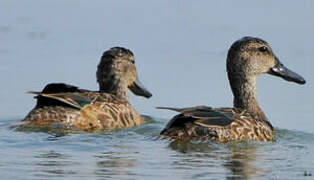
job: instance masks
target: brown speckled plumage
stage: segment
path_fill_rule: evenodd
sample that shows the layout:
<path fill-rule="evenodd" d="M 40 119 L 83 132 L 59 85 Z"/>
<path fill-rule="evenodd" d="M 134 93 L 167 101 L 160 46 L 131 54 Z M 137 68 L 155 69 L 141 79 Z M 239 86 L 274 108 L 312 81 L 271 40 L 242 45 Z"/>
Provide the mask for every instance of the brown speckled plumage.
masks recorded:
<path fill-rule="evenodd" d="M 147 98 L 151 97 L 150 93 L 142 87 L 138 80 L 135 65 L 133 53 L 127 49 L 119 47 L 115 47 L 105 52 L 102 57 L 96 73 L 98 82 L 100 87 L 99 91 L 91 91 L 78 88 L 74 86 L 60 83 L 53 83 L 46 86 L 42 92 L 29 92 L 37 95 L 37 104 L 33 110 L 28 114 L 24 120 L 24 124 L 39 126 L 47 126 L 59 124 L 83 130 L 93 130 L 132 127 L 142 125 L 144 122 L 142 118 L 129 102 L 127 92 L 129 87 L 136 95 L 143 96 Z"/>
<path fill-rule="evenodd" d="M 281 77 L 289 81 L 293 81 L 299 84 L 303 84 L 306 82 L 302 77 L 283 66 L 273 52 L 267 42 L 261 39 L 252 37 L 245 37 L 235 42 L 230 48 L 227 57 L 227 71 L 230 84 L 234 97 L 234 108 L 214 108 L 203 106 L 188 108 L 162 108 L 176 111 L 181 113 L 172 118 L 172 119 L 161 133 L 162 137 L 181 140 L 190 139 L 207 139 L 225 142 L 236 140 L 246 140 L 273 141 L 275 140 L 273 127 L 260 107 L 257 100 L 256 79 L 258 75 L 266 73 Z"/>

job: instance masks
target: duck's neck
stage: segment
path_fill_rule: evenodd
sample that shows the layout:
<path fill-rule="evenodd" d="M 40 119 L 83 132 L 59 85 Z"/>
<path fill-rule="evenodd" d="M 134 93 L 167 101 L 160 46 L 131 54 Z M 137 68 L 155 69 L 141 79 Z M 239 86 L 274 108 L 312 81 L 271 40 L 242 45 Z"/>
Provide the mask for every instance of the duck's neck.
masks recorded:
<path fill-rule="evenodd" d="M 119 98 L 128 98 L 128 89 L 123 80 L 119 78 L 116 78 L 112 77 L 112 79 L 105 79 L 101 81 L 98 81 L 99 84 L 100 92 L 108 93 L 114 95 Z"/>
<path fill-rule="evenodd" d="M 268 120 L 266 116 L 260 107 L 258 103 L 257 96 L 256 81 L 256 77 L 254 76 L 231 75 L 230 76 L 229 74 L 229 79 L 232 90 L 234 97 L 234 108 L 241 111 L 245 111 L 251 115 L 255 119 L 263 121 L 268 121 Z"/>

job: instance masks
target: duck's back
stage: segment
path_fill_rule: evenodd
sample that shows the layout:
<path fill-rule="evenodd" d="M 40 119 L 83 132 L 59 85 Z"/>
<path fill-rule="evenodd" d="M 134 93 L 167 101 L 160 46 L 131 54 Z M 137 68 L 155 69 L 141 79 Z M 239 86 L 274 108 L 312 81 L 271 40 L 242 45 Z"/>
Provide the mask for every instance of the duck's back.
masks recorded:
<path fill-rule="evenodd" d="M 196 107 L 179 109 L 173 108 L 163 108 L 180 112 L 180 114 L 176 115 L 168 124 L 164 130 L 161 133 L 162 136 L 167 138 L 184 140 L 185 139 L 204 139 L 215 140 L 223 142 L 234 140 L 250 140 L 273 141 L 274 139 L 272 126 L 269 123 L 255 120 L 249 115 L 244 112 L 240 113 L 236 111 L 232 108 L 214 108 L 203 106 L 198 106 Z"/>
<path fill-rule="evenodd" d="M 38 93 L 37 99 L 37 104 L 33 110 L 28 114 L 24 120 L 25 123 L 29 125 L 44 126 L 59 124 L 69 127 L 73 127 L 85 130 L 113 128 L 131 127 L 140 125 L 144 123 L 141 117 L 126 99 L 116 97 L 106 93 L 102 93 L 72 88 L 75 86 L 67 85 L 66 86 L 71 88 L 62 89 L 62 92 L 53 92 L 46 88 L 40 93 Z"/>

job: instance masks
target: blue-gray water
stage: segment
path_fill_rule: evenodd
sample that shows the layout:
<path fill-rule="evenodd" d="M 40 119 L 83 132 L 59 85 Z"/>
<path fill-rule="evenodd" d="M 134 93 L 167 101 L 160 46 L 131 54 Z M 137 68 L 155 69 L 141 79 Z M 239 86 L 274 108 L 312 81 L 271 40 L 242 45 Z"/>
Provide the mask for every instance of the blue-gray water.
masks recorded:
<path fill-rule="evenodd" d="M 65 134 L 61 131 L 50 129 L 46 129 L 36 133 L 39 129 L 17 131 L 7 125 L 12 121 L 2 121 L 0 125 L 1 157 L 0 172 L 5 179 L 82 179 L 100 179 L 104 178 L 125 179 L 251 179 L 312 179 L 311 175 L 314 171 L 313 151 L 314 147 L 314 138 L 313 134 L 296 131 L 277 129 L 277 141 L 273 143 L 262 143 L 256 142 L 244 143 L 232 143 L 226 144 L 206 142 L 196 142 L 184 143 L 161 140 L 156 137 L 164 125 L 165 120 L 145 117 L 147 124 L 138 128 L 128 129 L 107 133 L 75 133 Z"/>
<path fill-rule="evenodd" d="M 314 88 L 313 72 L 314 68 L 314 1 L 309 0 L 299 1 L 233 1 L 170 1 L 102 1 L 64 0 L 46 1 L 39 0 L 19 1 L 2 0 L 0 8 L 0 147 L 0 169 L 1 179 L 75 179 L 79 178 L 92 179 L 110 178 L 123 179 L 251 179 L 313 179 L 313 176 L 304 176 L 314 173 L 314 108 L 313 104 Z M 225 71 L 225 61 L 228 48 L 236 40 L 247 35 L 261 37 L 271 44 L 275 53 L 285 65 L 305 77 L 307 84 L 302 86 L 268 75 L 261 76 L 258 80 L 259 102 L 271 122 L 277 129 L 277 141 L 273 143 L 240 143 L 228 144 L 196 142 L 180 144 L 154 138 L 162 129 L 174 114 L 167 111 L 155 110 L 155 106 L 170 106 L 181 107 L 197 105 L 220 106 L 232 106 L 232 97 Z M 10 126 L 20 121 L 35 104 L 34 98 L 24 93 L 29 90 L 41 90 L 48 82 L 65 82 L 89 89 L 97 89 L 95 73 L 101 53 L 113 46 L 123 46 L 131 49 L 135 54 L 140 79 L 154 94 L 153 99 L 144 99 L 130 94 L 131 102 L 138 111 L 149 116 L 145 120 L 149 123 L 139 128 L 121 130 L 116 132 L 91 134 L 79 133 L 64 134 L 53 129 L 38 129 L 18 130 Z"/>

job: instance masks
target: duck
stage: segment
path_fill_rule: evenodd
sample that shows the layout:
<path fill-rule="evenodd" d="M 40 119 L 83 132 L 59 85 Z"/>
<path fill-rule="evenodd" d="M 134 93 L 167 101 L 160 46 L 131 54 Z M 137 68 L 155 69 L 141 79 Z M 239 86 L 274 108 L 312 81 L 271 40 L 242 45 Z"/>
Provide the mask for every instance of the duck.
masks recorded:
<path fill-rule="evenodd" d="M 136 95 L 149 98 L 153 95 L 140 83 L 137 73 L 134 55 L 132 51 L 123 47 L 114 47 L 104 52 L 98 65 L 96 75 L 99 86 L 99 91 L 93 91 L 79 88 L 75 86 L 63 83 L 51 83 L 45 86 L 41 92 L 29 91 L 28 93 L 34 94 L 37 101 L 36 105 L 27 115 L 22 121 L 24 126 L 26 125 L 43 127 L 48 126 L 59 126 L 87 131 L 94 130 L 111 129 L 133 127 L 143 125 L 144 121 L 142 117 L 132 106 L 128 99 L 128 88 Z"/>
<path fill-rule="evenodd" d="M 279 60 L 268 43 L 264 40 L 260 38 L 247 36 L 235 41 L 231 46 L 228 51 L 226 64 L 227 74 L 234 98 L 232 108 L 215 108 L 208 106 L 200 106 L 183 108 L 157 107 L 157 108 L 175 111 L 179 113 L 172 118 L 161 132 L 160 135 L 164 138 L 178 140 L 189 140 L 194 139 L 224 142 L 257 140 L 255 141 L 275 141 L 274 128 L 259 105 L 257 97 L 256 78 L 262 74 L 268 74 L 280 77 L 287 81 L 294 82 L 301 85 L 306 83 L 305 79 L 301 76 L 284 66 Z"/>

